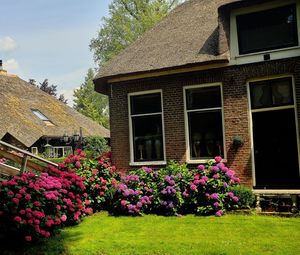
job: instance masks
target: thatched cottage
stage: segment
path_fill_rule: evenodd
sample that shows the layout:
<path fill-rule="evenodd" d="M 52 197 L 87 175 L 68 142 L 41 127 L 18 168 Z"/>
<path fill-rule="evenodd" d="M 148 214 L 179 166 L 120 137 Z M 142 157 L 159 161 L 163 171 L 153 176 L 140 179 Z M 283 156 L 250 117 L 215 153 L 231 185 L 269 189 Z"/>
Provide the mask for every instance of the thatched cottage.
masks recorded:
<path fill-rule="evenodd" d="M 21 79 L 18 76 L 9 74 L 0 66 L 0 101 L 1 105 L 0 118 L 0 140 L 16 145 L 22 148 L 31 150 L 35 154 L 47 151 L 47 156 L 58 157 L 63 156 L 71 151 L 79 141 L 81 131 L 83 137 L 94 135 L 101 136 L 107 138 L 110 136 L 109 130 L 99 125 L 53 97 Z"/>
<path fill-rule="evenodd" d="M 156 26 L 131 45 L 99 71 L 94 81 L 96 90 L 109 96 L 111 120 L 111 142 L 113 161 L 118 167 L 126 169 L 143 165 L 164 166 L 168 160 L 175 160 L 193 165 L 201 163 L 221 154 L 229 166 L 236 170 L 243 184 L 259 189 L 300 189 L 299 166 L 299 138 L 300 98 L 300 47 L 299 43 L 300 27 L 300 0 L 277 1 L 263 0 L 236 1 L 232 0 L 191 0 L 185 2 L 174 10 Z"/>

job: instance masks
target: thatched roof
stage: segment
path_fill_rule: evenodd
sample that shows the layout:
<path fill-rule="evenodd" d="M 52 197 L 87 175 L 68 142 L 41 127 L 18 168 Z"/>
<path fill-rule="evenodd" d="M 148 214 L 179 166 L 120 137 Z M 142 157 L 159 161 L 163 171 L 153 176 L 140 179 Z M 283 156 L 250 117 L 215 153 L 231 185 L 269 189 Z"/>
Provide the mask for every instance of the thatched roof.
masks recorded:
<path fill-rule="evenodd" d="M 78 133 L 81 126 L 83 130 L 83 136 L 96 135 L 106 137 L 110 136 L 109 130 L 99 125 L 53 97 L 21 79 L 19 77 L 8 75 L 4 73 L 0 74 L 0 140 L 7 133 L 8 133 L 27 147 L 29 147 L 42 137 L 62 137 L 66 131 L 71 136 L 76 130 Z M 33 114 L 32 109 L 36 109 L 46 116 L 54 125 L 52 126 L 47 126 L 44 121 L 43 121 Z"/>
<path fill-rule="evenodd" d="M 175 8 L 172 12 L 153 28 L 148 31 L 136 41 L 129 46 L 104 66 L 95 77 L 95 81 L 96 87 L 104 83 L 110 78 L 131 74 L 136 74 L 146 72 L 150 72 L 172 68 L 184 67 L 201 63 L 214 62 L 227 62 L 229 59 L 228 51 L 219 52 L 219 44 L 218 9 L 221 5 L 240 1 L 228 0 L 190 0 Z"/>

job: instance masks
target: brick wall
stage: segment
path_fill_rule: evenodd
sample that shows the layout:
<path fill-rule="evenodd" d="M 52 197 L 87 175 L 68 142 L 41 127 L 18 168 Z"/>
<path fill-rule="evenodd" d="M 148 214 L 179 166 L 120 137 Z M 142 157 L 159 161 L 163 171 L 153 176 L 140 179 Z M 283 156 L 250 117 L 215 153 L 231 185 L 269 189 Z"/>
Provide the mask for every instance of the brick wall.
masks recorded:
<path fill-rule="evenodd" d="M 242 183 L 252 187 L 252 174 L 251 151 L 249 123 L 250 116 L 248 107 L 247 84 L 247 80 L 256 78 L 269 77 L 276 75 L 293 74 L 295 79 L 297 101 L 298 109 L 300 106 L 300 58 L 289 59 L 237 66 L 233 66 L 219 69 L 146 79 L 115 83 L 111 86 L 110 97 L 111 133 L 112 161 L 120 169 L 125 170 L 129 168 L 130 154 L 129 150 L 128 103 L 127 101 L 128 93 L 142 91 L 157 89 L 162 89 L 163 95 L 164 118 L 166 146 L 166 156 L 167 160 L 176 160 L 184 163 L 186 159 L 186 151 L 184 117 L 183 86 L 194 85 L 208 83 L 221 82 L 223 87 L 225 142 L 225 148 L 229 166 L 236 170 L 241 179 Z M 232 140 L 235 135 L 242 136 L 245 142 L 243 146 L 237 150 L 232 147 Z M 298 119 L 300 119 L 300 112 L 298 112 Z"/>

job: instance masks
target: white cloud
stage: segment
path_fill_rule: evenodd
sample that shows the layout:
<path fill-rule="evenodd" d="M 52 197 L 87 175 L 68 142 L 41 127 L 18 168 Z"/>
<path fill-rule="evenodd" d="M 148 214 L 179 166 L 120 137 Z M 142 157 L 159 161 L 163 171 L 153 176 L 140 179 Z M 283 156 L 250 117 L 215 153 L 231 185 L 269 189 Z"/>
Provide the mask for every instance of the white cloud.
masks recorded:
<path fill-rule="evenodd" d="M 7 37 L 0 38 L 0 51 L 5 52 L 13 50 L 17 47 L 17 44 L 15 40 L 8 36 L 5 36 Z"/>
<path fill-rule="evenodd" d="M 9 59 L 6 61 L 4 61 L 3 65 L 4 69 L 8 71 L 9 72 L 13 73 L 17 70 L 19 69 L 19 65 L 17 61 L 14 59 Z"/>

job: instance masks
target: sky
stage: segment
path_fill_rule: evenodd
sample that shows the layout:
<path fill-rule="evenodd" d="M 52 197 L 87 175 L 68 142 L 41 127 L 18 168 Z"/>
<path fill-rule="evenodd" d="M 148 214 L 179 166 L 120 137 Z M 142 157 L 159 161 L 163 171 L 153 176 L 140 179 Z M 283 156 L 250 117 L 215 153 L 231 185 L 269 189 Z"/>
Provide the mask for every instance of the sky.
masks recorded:
<path fill-rule="evenodd" d="M 96 37 L 102 23 L 102 17 L 108 16 L 108 7 L 112 0 L 4 0 L 0 0 L 1 7 L 0 24 L 0 57 L 3 61 L 3 68 L 11 74 L 15 74 L 24 80 L 35 79 L 37 83 L 48 79 L 50 84 L 57 85 L 58 90 L 58 94 L 63 93 L 69 101 L 69 106 L 73 104 L 72 98 L 74 89 L 78 88 L 83 82 L 88 69 L 97 67 L 93 60 L 93 55 L 89 48 L 90 40 Z"/>

